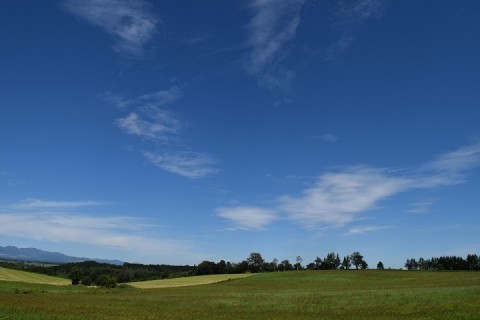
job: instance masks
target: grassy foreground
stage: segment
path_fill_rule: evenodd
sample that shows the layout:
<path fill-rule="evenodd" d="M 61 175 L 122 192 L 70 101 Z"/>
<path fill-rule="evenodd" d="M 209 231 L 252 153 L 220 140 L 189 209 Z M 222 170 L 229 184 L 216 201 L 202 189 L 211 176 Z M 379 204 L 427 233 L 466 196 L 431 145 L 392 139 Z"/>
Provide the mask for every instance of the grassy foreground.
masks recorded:
<path fill-rule="evenodd" d="M 207 285 L 144 290 L 131 287 L 106 289 L 66 286 L 56 286 L 0 281 L 0 319 L 181 319 L 470 319 L 480 319 L 480 272 L 430 272 L 372 271 L 317 271 L 283 272 L 260 274 L 251 277 Z"/>

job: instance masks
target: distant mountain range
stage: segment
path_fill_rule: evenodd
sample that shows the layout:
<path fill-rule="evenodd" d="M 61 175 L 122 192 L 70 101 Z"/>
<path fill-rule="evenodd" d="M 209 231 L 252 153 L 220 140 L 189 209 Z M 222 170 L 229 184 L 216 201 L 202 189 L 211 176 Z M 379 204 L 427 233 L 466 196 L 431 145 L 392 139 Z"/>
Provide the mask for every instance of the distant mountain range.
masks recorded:
<path fill-rule="evenodd" d="M 82 257 L 81 258 L 77 257 L 68 256 L 61 253 L 55 252 L 44 251 L 36 248 L 18 248 L 14 246 L 8 246 L 4 247 L 0 246 L 0 259 L 20 261 L 40 262 L 61 264 L 65 263 L 74 262 L 91 261 L 95 261 L 101 263 L 106 263 L 118 265 L 123 265 L 123 261 L 118 260 L 98 259 L 94 259 Z"/>

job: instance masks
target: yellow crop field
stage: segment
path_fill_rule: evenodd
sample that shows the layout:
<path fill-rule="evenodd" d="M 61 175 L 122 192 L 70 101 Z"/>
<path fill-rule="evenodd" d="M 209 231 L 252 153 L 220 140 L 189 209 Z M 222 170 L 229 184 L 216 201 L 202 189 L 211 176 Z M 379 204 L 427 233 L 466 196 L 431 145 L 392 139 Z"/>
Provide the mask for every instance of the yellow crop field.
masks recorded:
<path fill-rule="evenodd" d="M 178 278 L 146 281 L 128 283 L 135 288 L 144 289 L 168 288 L 200 285 L 209 284 L 232 280 L 251 276 L 253 274 L 219 274 L 217 275 L 212 275 L 198 276 Z"/>
<path fill-rule="evenodd" d="M 40 274 L 29 272 L 4 268 L 0 267 L 0 281 L 12 281 L 25 282 L 39 284 L 62 285 L 68 285 L 72 282 L 68 279 L 59 278 Z"/>

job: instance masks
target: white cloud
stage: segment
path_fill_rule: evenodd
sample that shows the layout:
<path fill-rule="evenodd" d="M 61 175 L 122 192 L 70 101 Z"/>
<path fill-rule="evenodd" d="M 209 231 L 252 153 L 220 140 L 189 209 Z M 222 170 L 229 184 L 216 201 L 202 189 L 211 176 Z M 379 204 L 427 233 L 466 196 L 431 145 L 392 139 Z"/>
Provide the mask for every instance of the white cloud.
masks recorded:
<path fill-rule="evenodd" d="M 362 167 L 355 167 L 342 172 L 327 173 L 319 177 L 314 186 L 303 191 L 302 196 L 286 196 L 280 197 L 280 209 L 284 211 L 290 219 L 298 222 L 308 228 L 320 225 L 327 225 L 340 226 L 356 220 L 359 213 L 375 208 L 379 201 L 406 190 L 411 186 L 412 181 L 407 178 L 388 175 L 386 170 Z"/>
<path fill-rule="evenodd" d="M 265 227 L 274 220 L 281 217 L 297 223 L 308 229 L 323 227 L 335 227 L 344 226 L 362 218 L 361 215 L 367 211 L 376 209 L 382 201 L 401 193 L 417 189 L 434 189 L 439 187 L 457 184 L 465 181 L 465 179 L 460 180 L 458 176 L 465 176 L 468 170 L 480 165 L 480 144 L 476 143 L 436 157 L 433 161 L 416 169 L 408 171 L 397 171 L 368 167 L 353 167 L 338 169 L 333 172 L 328 172 L 318 177 L 312 186 L 302 191 L 299 196 L 285 195 L 277 198 L 277 205 L 270 209 L 251 207 L 240 207 L 217 210 L 217 215 L 230 220 L 246 229 L 252 229 L 258 225 Z M 386 227 L 370 226 L 351 228 L 348 235 L 377 230 Z M 410 212 L 419 212 L 427 210 L 434 200 L 413 204 Z"/>
<path fill-rule="evenodd" d="M 106 203 L 102 202 L 88 200 L 86 201 L 51 201 L 36 199 L 29 198 L 16 203 L 11 205 L 10 208 L 21 209 L 64 209 L 84 207 L 93 206 L 99 206 L 106 205 Z"/>
<path fill-rule="evenodd" d="M 248 59 L 247 66 L 247 70 L 249 74 L 257 76 L 260 84 L 271 89 L 283 86 L 289 82 L 293 76 L 292 72 L 281 66 L 280 62 L 287 56 L 286 44 L 295 38 L 298 26 L 300 22 L 300 12 L 305 0 L 255 0 L 250 4 L 255 14 L 248 25 L 249 33 L 248 45 L 251 49 Z"/>
<path fill-rule="evenodd" d="M 103 95 L 105 99 L 119 108 L 119 110 L 124 111 L 128 108 L 132 110 L 129 114 L 114 121 L 118 127 L 128 134 L 144 138 L 150 142 L 160 142 L 171 145 L 173 141 L 180 140 L 180 132 L 183 126 L 175 113 L 166 110 L 162 108 L 165 105 L 173 102 L 181 97 L 181 91 L 177 86 L 173 86 L 167 89 L 145 94 L 133 99 L 128 100 L 120 96 L 109 93 Z M 214 167 L 219 163 L 213 156 L 201 152 L 181 151 L 172 151 L 160 150 L 160 145 L 157 143 L 152 145 L 151 149 L 142 153 L 149 163 L 168 172 L 174 173 L 189 178 L 202 178 L 217 173 L 218 169 Z"/>
<path fill-rule="evenodd" d="M 239 206 L 235 207 L 225 208 L 220 208 L 216 210 L 217 217 L 218 216 L 228 220 L 232 222 L 235 228 L 243 230 L 258 230 L 262 229 L 273 221 L 277 219 L 276 214 L 271 210 L 257 207 L 245 206 Z"/>
<path fill-rule="evenodd" d="M 129 134 L 147 138 L 152 140 L 165 141 L 171 140 L 179 131 L 181 127 L 180 122 L 173 113 L 154 106 L 144 106 L 146 107 L 137 108 L 136 112 L 132 112 L 125 117 L 116 120 L 116 124 L 124 131 Z"/>
<path fill-rule="evenodd" d="M 52 212 L 39 207 L 36 211 L 30 210 L 26 211 L 10 206 L 6 213 L 0 213 L 0 235 L 59 243 L 69 243 L 86 245 L 102 249 L 123 251 L 149 261 L 160 263 L 167 261 L 173 261 L 172 257 L 175 257 L 175 261 L 184 261 L 192 264 L 192 259 L 201 259 L 190 241 L 170 238 L 148 236 L 149 231 L 146 224 L 139 218 L 120 216 L 101 217 L 75 213 Z M 52 201 L 56 203 L 62 202 Z"/>
<path fill-rule="evenodd" d="M 151 12 L 151 5 L 141 0 L 132 1 L 126 0 L 66 0 L 63 5 L 67 11 L 93 25 L 99 27 L 107 34 L 115 38 L 116 42 L 114 46 L 114 50 L 122 55 L 138 57 L 144 53 L 145 46 L 150 42 L 155 31 L 158 20 Z"/>
<path fill-rule="evenodd" d="M 390 226 L 356 226 L 358 227 L 353 227 L 349 229 L 347 233 L 344 234 L 348 236 L 362 234 L 369 232 L 372 232 L 385 229 L 390 228 Z"/>
<path fill-rule="evenodd" d="M 432 205 L 435 204 L 437 200 L 433 199 L 423 199 L 425 200 L 420 200 L 409 205 L 410 208 L 406 211 L 408 212 L 418 214 L 422 214 L 427 213 L 429 212 Z"/>
<path fill-rule="evenodd" d="M 144 155 L 149 162 L 158 167 L 166 171 L 178 174 L 185 177 L 194 179 L 196 178 L 200 178 L 217 173 L 219 171 L 214 167 L 218 162 L 211 156 L 204 153 L 190 152 L 168 153 L 160 153 L 144 152 Z"/>
<path fill-rule="evenodd" d="M 156 106 L 162 106 L 166 104 L 170 103 L 176 100 L 181 97 L 181 92 L 180 88 L 176 86 L 173 86 L 169 88 L 164 90 L 159 90 L 155 92 L 147 94 L 145 94 L 139 97 L 138 100 L 146 101 Z"/>
<path fill-rule="evenodd" d="M 428 163 L 425 167 L 428 169 L 434 170 L 440 172 L 450 172 L 455 173 L 470 169 L 476 167 L 480 165 L 480 143 L 476 143 L 471 145 L 463 147 L 455 151 L 446 153 L 438 156 L 431 162 Z"/>

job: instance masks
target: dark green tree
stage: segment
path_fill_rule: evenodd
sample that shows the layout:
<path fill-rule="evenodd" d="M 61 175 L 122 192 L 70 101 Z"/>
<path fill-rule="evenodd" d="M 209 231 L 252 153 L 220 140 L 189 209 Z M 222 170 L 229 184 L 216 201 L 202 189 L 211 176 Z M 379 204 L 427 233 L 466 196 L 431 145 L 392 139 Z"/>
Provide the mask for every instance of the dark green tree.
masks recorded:
<path fill-rule="evenodd" d="M 365 269 L 369 266 L 368 265 L 363 259 L 363 257 L 359 252 L 355 252 L 351 254 L 350 258 L 352 263 L 355 267 L 357 269 L 362 268 L 360 269 Z"/>
<path fill-rule="evenodd" d="M 384 270 L 384 267 L 383 262 L 379 261 L 377 265 L 377 269 L 380 270 Z"/>
<path fill-rule="evenodd" d="M 107 288 L 115 288 L 117 285 L 117 280 L 114 276 L 106 275 L 101 275 L 96 281 L 95 285 Z"/>
<path fill-rule="evenodd" d="M 350 256 L 345 256 L 343 259 L 343 261 L 341 265 L 342 267 L 343 268 L 347 270 L 350 269 L 351 265 L 351 263 Z"/>
<path fill-rule="evenodd" d="M 265 262 L 260 253 L 256 252 L 254 252 L 250 254 L 250 255 L 247 259 L 248 264 L 249 266 L 249 270 L 252 272 L 257 272 L 262 271 L 264 262 Z"/>
<path fill-rule="evenodd" d="M 280 270 L 287 271 L 292 270 L 293 268 L 292 264 L 290 263 L 288 259 L 287 259 L 285 260 L 284 260 L 280 263 L 279 268 Z"/>
<path fill-rule="evenodd" d="M 80 282 L 83 276 L 83 272 L 82 271 L 79 267 L 75 266 L 71 268 L 69 275 L 69 279 L 73 280 L 72 281 L 72 285 L 78 285 Z"/>

